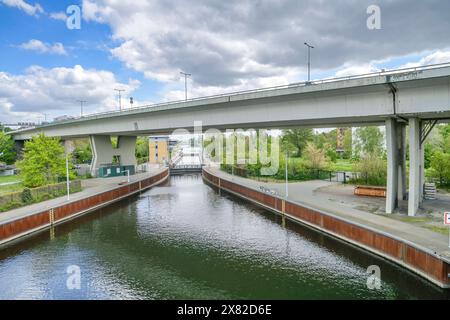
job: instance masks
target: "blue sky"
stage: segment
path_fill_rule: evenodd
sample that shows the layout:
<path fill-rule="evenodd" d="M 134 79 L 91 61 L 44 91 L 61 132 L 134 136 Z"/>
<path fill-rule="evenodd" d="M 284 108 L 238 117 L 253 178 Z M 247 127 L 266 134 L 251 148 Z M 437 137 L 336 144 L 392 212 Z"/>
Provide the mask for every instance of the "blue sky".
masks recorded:
<path fill-rule="evenodd" d="M 109 50 L 117 41 L 112 40 L 109 26 L 103 24 L 82 22 L 82 28 L 78 30 L 69 30 L 63 21 L 52 19 L 47 16 L 51 12 L 64 12 L 69 5 L 76 4 L 82 5 L 80 1 L 66 0 L 51 1 L 45 0 L 39 2 L 46 12 L 36 17 L 28 15 L 23 11 L 0 4 L 0 37 L 1 41 L 0 62 L 0 71 L 16 74 L 21 74 L 32 65 L 38 65 L 47 68 L 51 68 L 64 66 L 71 67 L 78 65 L 88 68 L 113 71 L 119 82 L 127 82 L 129 78 L 137 79 L 142 83 L 139 89 L 133 92 L 133 96 L 141 100 L 154 100 L 158 98 L 155 94 L 161 87 L 161 83 L 144 78 L 142 74 L 125 67 L 120 61 L 111 57 Z M 68 55 L 42 54 L 34 51 L 21 49 L 19 45 L 31 39 L 36 39 L 48 43 L 62 43 Z"/>
<path fill-rule="evenodd" d="M 275 2 L 251 0 L 210 1 L 114 0 L 32 0 L 0 0 L 0 122 L 40 121 L 45 113 L 51 118 L 66 114 L 77 116 L 79 111 L 76 100 L 88 100 L 87 113 L 117 109 L 117 99 L 113 89 L 117 87 L 126 89 L 123 104 L 129 108 L 128 97 L 133 96 L 138 105 L 184 98 L 184 86 L 179 74 L 182 70 L 194 74 L 189 81 L 189 96 L 194 97 L 302 81 L 306 78 L 306 49 L 302 42 L 311 41 L 316 47 L 312 52 L 312 77 L 319 78 L 365 73 L 380 70 L 450 61 L 450 44 L 447 38 L 439 35 L 449 32 L 449 1 L 438 1 L 412 6 L 407 0 L 379 1 L 381 29 L 369 30 L 365 24 L 369 16 L 366 11 L 372 1 L 310 1 L 282 0 Z M 70 30 L 61 16 L 68 5 L 80 5 L 83 17 L 80 30 Z"/>

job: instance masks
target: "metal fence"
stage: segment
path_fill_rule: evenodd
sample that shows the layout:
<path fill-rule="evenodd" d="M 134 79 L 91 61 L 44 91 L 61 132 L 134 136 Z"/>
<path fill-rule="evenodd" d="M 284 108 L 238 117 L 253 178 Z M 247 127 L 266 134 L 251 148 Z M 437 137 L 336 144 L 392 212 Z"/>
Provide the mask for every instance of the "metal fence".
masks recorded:
<path fill-rule="evenodd" d="M 59 196 L 65 192 L 67 187 L 65 182 L 36 188 L 29 189 L 33 199 L 38 200 L 48 197 L 49 199 L 55 196 Z M 0 208 L 13 202 L 18 203 L 22 203 L 22 195 L 23 191 L 19 191 L 21 192 L 16 192 L 1 196 L 0 197 Z M 81 191 L 81 180 L 75 180 L 70 182 L 70 188 L 71 192 L 76 192 Z"/>

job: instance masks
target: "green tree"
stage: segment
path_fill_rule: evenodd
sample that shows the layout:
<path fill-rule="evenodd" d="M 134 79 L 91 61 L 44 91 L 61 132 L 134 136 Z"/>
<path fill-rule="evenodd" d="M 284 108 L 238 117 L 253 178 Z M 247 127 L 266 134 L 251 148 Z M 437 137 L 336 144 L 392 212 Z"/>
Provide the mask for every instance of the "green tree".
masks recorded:
<path fill-rule="evenodd" d="M 13 131 L 11 128 L 7 127 L 4 126 L 0 124 L 0 131 L 5 132 L 3 133 L 7 133 Z"/>
<path fill-rule="evenodd" d="M 356 136 L 356 140 L 354 144 L 355 148 L 354 156 L 358 159 L 363 156 L 370 154 L 379 156 L 384 154 L 384 135 L 378 127 L 361 127 L 356 129 L 355 136 Z"/>
<path fill-rule="evenodd" d="M 450 124 L 446 124 L 444 125 L 440 125 L 438 128 L 440 134 L 442 138 L 441 147 L 444 151 L 449 152 L 450 152 Z"/>
<path fill-rule="evenodd" d="M 283 149 L 294 152 L 294 157 L 301 157 L 305 148 L 308 143 L 313 140 L 314 136 L 313 130 L 309 128 L 300 128 L 297 129 L 284 130 L 282 138 Z"/>
<path fill-rule="evenodd" d="M 22 177 L 24 186 L 29 187 L 37 187 L 57 182 L 59 177 L 65 177 L 66 173 L 66 163 L 64 149 L 59 139 L 47 137 L 43 134 L 40 134 L 25 143 L 24 151 L 22 160 L 17 163 L 17 166 L 20 172 L 20 176 Z M 75 176 L 71 173 L 72 178 Z M 72 169 L 72 164 L 69 165 Z"/>
<path fill-rule="evenodd" d="M 11 136 L 4 133 L 5 132 L 0 132 L 0 162 L 8 164 L 12 164 L 14 163 L 16 158 L 16 154 L 14 146 L 14 142 Z"/>
<path fill-rule="evenodd" d="M 135 153 L 138 160 L 138 162 L 142 163 L 148 161 L 149 153 L 149 142 L 148 138 L 144 137 L 138 137 L 136 143 L 136 151 Z"/>
<path fill-rule="evenodd" d="M 344 151 L 342 155 L 343 158 L 345 159 L 349 159 L 352 157 L 353 145 L 353 135 L 352 128 L 349 128 L 349 129 L 345 131 L 343 145 Z"/>
<path fill-rule="evenodd" d="M 449 183 L 450 181 L 450 154 L 439 151 L 436 151 L 433 156 L 432 155 L 430 166 L 431 164 L 431 175 L 436 178 L 439 179 L 439 183 L 441 186 L 445 183 L 443 182 Z"/>
<path fill-rule="evenodd" d="M 337 143 L 337 131 L 338 130 L 334 129 L 328 132 L 322 132 L 314 135 L 313 140 L 314 138 L 314 144 L 315 144 L 317 148 L 325 150 L 326 155 L 330 160 L 334 162 L 338 159 L 338 155 L 336 151 Z"/>
<path fill-rule="evenodd" d="M 87 139 L 79 139 L 81 140 L 77 140 L 73 141 L 74 145 L 73 157 L 75 162 L 79 164 L 86 163 L 90 163 L 92 159 L 92 152 L 91 148 L 90 143 Z"/>

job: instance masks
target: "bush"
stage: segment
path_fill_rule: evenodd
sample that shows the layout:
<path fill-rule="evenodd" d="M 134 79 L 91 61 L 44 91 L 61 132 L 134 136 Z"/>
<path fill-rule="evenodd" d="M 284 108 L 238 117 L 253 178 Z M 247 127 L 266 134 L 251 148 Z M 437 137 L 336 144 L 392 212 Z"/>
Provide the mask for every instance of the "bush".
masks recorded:
<path fill-rule="evenodd" d="M 27 204 L 29 204 L 33 202 L 33 197 L 30 189 L 25 187 L 21 194 L 21 199 L 22 203 Z"/>
<path fill-rule="evenodd" d="M 23 204 L 17 201 L 12 201 L 2 207 L 0 207 L 0 212 L 4 212 L 18 208 L 23 206 Z"/>
<path fill-rule="evenodd" d="M 37 202 L 47 201 L 48 200 L 52 199 L 51 194 L 50 196 L 47 192 L 46 194 L 44 194 L 38 197 Z"/>
<path fill-rule="evenodd" d="M 387 180 L 387 167 L 386 162 L 375 154 L 366 154 L 355 166 L 355 171 L 360 175 L 357 179 L 352 180 L 353 183 L 357 183 L 361 184 L 377 186 L 386 186 Z"/>
<path fill-rule="evenodd" d="M 329 166 L 329 159 L 326 155 L 324 151 L 325 150 L 318 149 L 314 144 L 310 143 L 308 143 L 305 152 L 304 159 L 306 167 L 313 170 L 324 170 L 328 168 Z"/>
<path fill-rule="evenodd" d="M 49 185 L 44 191 L 42 187 L 36 190 L 32 190 L 28 188 L 22 189 L 24 190 L 8 195 L 3 196 L 8 198 L 8 202 L 4 205 L 0 207 L 0 212 L 8 211 L 17 208 L 25 206 L 33 203 L 37 203 L 48 200 L 58 197 L 66 195 L 66 190 L 65 186 L 55 186 Z M 82 191 L 81 184 L 79 181 L 74 181 L 71 185 L 71 193 L 74 193 Z M 13 201 L 9 199 L 18 199 Z M 7 201 L 1 201 L 4 203 Z"/>

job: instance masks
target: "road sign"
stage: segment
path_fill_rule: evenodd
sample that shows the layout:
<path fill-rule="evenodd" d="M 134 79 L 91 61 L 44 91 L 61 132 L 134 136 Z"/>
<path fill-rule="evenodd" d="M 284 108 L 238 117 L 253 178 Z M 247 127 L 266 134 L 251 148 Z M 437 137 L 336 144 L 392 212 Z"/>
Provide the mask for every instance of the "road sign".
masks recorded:
<path fill-rule="evenodd" d="M 444 215 L 444 224 L 449 225 L 450 225 L 450 212 L 445 212 Z"/>
<path fill-rule="evenodd" d="M 449 249 L 450 247 L 450 212 L 445 212 L 444 215 L 444 224 L 449 226 Z"/>

